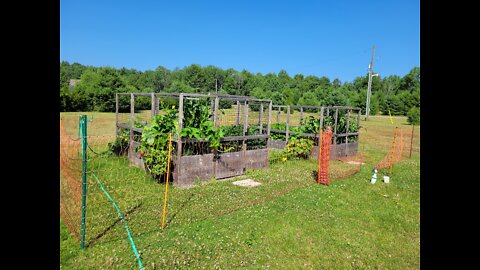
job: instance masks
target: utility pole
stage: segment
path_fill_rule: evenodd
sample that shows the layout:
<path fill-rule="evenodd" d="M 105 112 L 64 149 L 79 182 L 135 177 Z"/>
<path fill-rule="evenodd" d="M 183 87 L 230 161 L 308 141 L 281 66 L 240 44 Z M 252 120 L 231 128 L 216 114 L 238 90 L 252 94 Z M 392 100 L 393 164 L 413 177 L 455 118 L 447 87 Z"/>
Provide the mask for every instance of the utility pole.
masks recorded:
<path fill-rule="evenodd" d="M 369 115 L 370 109 L 370 101 L 371 93 L 372 77 L 374 76 L 378 76 L 378 74 L 373 74 L 373 66 L 374 60 L 375 46 L 373 46 L 372 52 L 372 56 L 371 61 L 369 65 L 369 74 L 368 83 L 367 96 L 366 105 L 365 116 L 365 120 L 367 120 Z"/>
<path fill-rule="evenodd" d="M 215 89 L 216 87 L 216 92 L 218 95 L 217 85 L 217 81 L 219 80 L 215 79 L 216 84 Z"/>

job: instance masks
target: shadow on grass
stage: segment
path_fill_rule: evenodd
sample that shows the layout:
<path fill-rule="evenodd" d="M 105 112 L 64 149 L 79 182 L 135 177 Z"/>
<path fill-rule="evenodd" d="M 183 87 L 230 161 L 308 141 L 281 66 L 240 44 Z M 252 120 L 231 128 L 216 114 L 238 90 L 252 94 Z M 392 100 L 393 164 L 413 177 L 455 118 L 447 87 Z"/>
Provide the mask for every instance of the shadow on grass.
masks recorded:
<path fill-rule="evenodd" d="M 190 193 L 187 198 L 179 207 L 179 211 L 175 212 L 166 222 L 166 226 L 164 227 L 168 227 L 173 221 L 176 216 L 181 210 L 182 209 L 191 201 L 193 196 L 194 196 L 194 193 Z"/>
<path fill-rule="evenodd" d="M 85 245 L 88 247 L 91 246 L 95 243 L 102 237 L 106 235 L 112 228 L 120 222 L 123 220 L 119 217 L 112 223 L 112 224 L 107 227 L 95 237 Z M 128 215 L 132 214 L 135 211 L 139 209 L 142 205 L 142 203 L 140 203 L 124 213 L 123 215 L 124 219 L 126 219 Z"/>
<path fill-rule="evenodd" d="M 318 182 L 318 170 L 313 170 L 315 171 L 311 171 L 311 174 L 312 180 L 315 184 L 316 183 Z"/>

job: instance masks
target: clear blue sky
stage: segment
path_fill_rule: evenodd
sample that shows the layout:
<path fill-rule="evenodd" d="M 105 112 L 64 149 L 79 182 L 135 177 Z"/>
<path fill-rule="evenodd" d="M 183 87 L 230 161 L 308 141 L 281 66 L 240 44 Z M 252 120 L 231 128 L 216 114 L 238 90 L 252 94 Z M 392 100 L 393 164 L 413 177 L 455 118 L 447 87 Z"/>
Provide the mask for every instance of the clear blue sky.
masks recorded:
<path fill-rule="evenodd" d="M 344 82 L 366 74 L 371 57 L 372 45 L 376 46 L 374 70 L 383 77 L 394 74 L 404 76 L 415 66 L 420 66 L 420 0 L 376 1 L 333 0 L 329 1 L 280 1 L 205 1 L 146 1 L 60 0 L 60 60 L 96 66 L 107 66 L 132 68 L 143 71 L 152 70 L 161 65 L 169 69 L 182 68 L 191 64 L 212 65 L 222 68 L 246 69 L 251 72 L 265 74 L 271 72 L 277 73 L 283 68 L 291 76 L 300 73 L 306 75 L 326 76 L 332 80 L 338 78 Z"/>

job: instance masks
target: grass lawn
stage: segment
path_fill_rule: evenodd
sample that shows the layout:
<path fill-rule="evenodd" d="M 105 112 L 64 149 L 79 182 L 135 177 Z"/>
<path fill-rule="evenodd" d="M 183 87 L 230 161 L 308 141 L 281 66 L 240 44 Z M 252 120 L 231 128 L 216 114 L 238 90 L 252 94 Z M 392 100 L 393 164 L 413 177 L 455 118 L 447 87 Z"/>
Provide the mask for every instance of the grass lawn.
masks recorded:
<path fill-rule="evenodd" d="M 129 187 L 126 182 L 120 184 L 107 179 L 115 179 L 108 174 L 125 166 L 124 161 L 118 159 L 103 165 L 100 158 L 97 162 L 97 174 L 114 198 L 126 198 L 118 203 L 122 211 L 129 209 L 136 200 L 131 196 L 134 186 L 145 197 L 139 211 L 126 218 L 146 269 L 230 269 L 234 268 L 263 269 L 420 269 L 420 181 L 419 126 L 415 127 L 414 145 L 412 158 L 404 160 L 395 165 L 389 185 L 379 181 L 374 185 L 369 182 L 373 166 L 385 156 L 393 139 L 393 128 L 388 117 L 371 117 L 368 122 L 362 121 L 359 151 L 366 157 L 365 164 L 359 173 L 341 180 L 332 175 L 333 182 L 329 187 L 316 185 L 313 175 L 317 168 L 317 162 L 313 160 L 295 160 L 271 165 L 269 169 L 249 171 L 239 179 L 250 178 L 263 184 L 251 189 L 233 186 L 230 181 L 216 181 L 189 189 L 171 188 L 170 222 L 164 232 L 147 230 L 148 225 L 157 223 L 161 209 L 152 207 L 161 203 L 149 203 L 148 198 L 163 191 L 163 185 L 153 184 L 138 171 L 130 167 L 128 176 L 121 179 L 137 179 L 136 184 Z M 121 222 L 110 233 L 119 237 L 107 237 L 83 250 L 79 250 L 79 242 L 70 232 L 64 222 L 60 219 L 60 264 L 62 269 L 137 269 L 137 264 Z M 94 113 L 94 120 L 89 127 L 89 134 L 114 134 L 114 113 Z M 78 113 L 61 113 L 61 117 L 71 122 L 72 131 L 78 123 Z M 404 132 L 411 131 L 404 118 L 393 118 L 396 126 L 405 127 Z M 108 200 L 91 210 L 90 215 L 103 212 L 102 207 L 108 207 Z M 92 195 L 101 200 L 101 193 L 91 182 L 89 187 Z M 330 167 L 342 170 L 344 164 L 339 161 L 331 161 Z M 111 211 L 111 219 L 115 218 L 115 212 Z M 104 165 L 110 170 L 100 170 Z"/>

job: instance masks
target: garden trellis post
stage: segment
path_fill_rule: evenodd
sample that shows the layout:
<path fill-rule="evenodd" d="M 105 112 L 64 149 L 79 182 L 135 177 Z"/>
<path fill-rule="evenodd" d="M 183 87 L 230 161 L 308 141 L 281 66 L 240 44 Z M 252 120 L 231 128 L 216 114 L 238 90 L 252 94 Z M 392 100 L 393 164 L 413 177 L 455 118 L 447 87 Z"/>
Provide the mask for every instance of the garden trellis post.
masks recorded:
<path fill-rule="evenodd" d="M 322 105 L 320 112 L 320 121 L 319 126 L 320 124 L 320 129 L 324 128 L 323 127 L 324 113 L 324 108 Z"/>
<path fill-rule="evenodd" d="M 268 137 L 267 138 L 267 148 L 270 147 L 270 139 L 271 123 L 271 115 L 272 107 L 273 105 L 271 100 L 269 103 L 268 115 L 267 132 Z M 268 157 L 267 155 L 267 159 L 268 161 Z"/>
<path fill-rule="evenodd" d="M 133 93 L 130 93 L 131 97 L 130 116 L 130 129 L 129 138 L 130 136 L 129 145 L 129 153 L 132 154 L 133 147 L 132 143 L 133 143 L 134 134 L 133 127 L 134 129 L 135 112 L 135 108 L 134 110 L 135 104 L 135 97 Z"/>
<path fill-rule="evenodd" d="M 151 118 L 153 121 L 153 118 L 155 114 L 155 95 L 152 91 L 151 96 Z"/>
<path fill-rule="evenodd" d="M 337 139 L 336 141 L 337 135 L 337 129 L 338 113 L 338 108 L 336 108 L 335 115 L 334 130 L 333 135 L 334 133 L 334 142 L 335 146 L 337 143 Z"/>
<path fill-rule="evenodd" d="M 303 121 L 303 107 L 300 107 L 300 127 L 302 125 Z"/>
<path fill-rule="evenodd" d="M 117 92 L 115 95 L 116 105 L 115 126 L 115 135 L 117 139 L 118 137 L 118 121 L 119 105 L 119 97 Z"/>
<path fill-rule="evenodd" d="M 357 121 L 357 140 L 358 144 L 360 142 L 359 138 L 360 130 L 360 123 L 361 113 L 361 109 L 358 110 Z"/>
<path fill-rule="evenodd" d="M 217 95 L 214 100 L 214 120 L 213 118 L 215 130 L 217 130 L 219 125 L 219 98 Z"/>
<path fill-rule="evenodd" d="M 236 125 L 239 125 L 240 123 L 240 110 L 241 106 L 240 101 L 237 100 L 236 105 L 237 103 L 237 110 L 236 121 Z"/>
<path fill-rule="evenodd" d="M 263 121 L 263 105 L 261 102 L 260 106 L 259 117 L 259 133 L 262 134 L 263 124 L 262 119 Z"/>
<path fill-rule="evenodd" d="M 345 144 L 346 142 L 345 147 L 345 156 L 348 156 L 348 137 L 349 127 L 350 113 L 350 109 L 348 109 L 347 112 L 346 126 L 346 130 L 345 133 L 346 131 Z"/>
<path fill-rule="evenodd" d="M 178 128 L 177 132 L 178 136 L 177 141 L 177 164 L 175 167 L 175 171 L 176 169 L 178 174 L 180 166 L 181 161 L 182 151 L 182 142 L 180 134 L 181 134 L 183 123 L 183 107 L 184 95 L 180 93 L 179 98 L 178 118 Z"/>
<path fill-rule="evenodd" d="M 278 125 L 279 122 L 280 108 L 279 106 L 278 109 L 276 116 L 276 121 Z"/>
<path fill-rule="evenodd" d="M 246 160 L 246 150 L 247 146 L 245 138 L 246 134 L 247 136 L 248 128 L 248 102 L 246 99 L 244 102 L 244 117 L 243 136 L 242 153 L 243 167 L 245 171 L 247 161 Z"/>
<path fill-rule="evenodd" d="M 290 112 L 290 106 L 287 106 L 286 124 L 286 142 L 288 145 L 289 135 L 289 128 Z"/>

